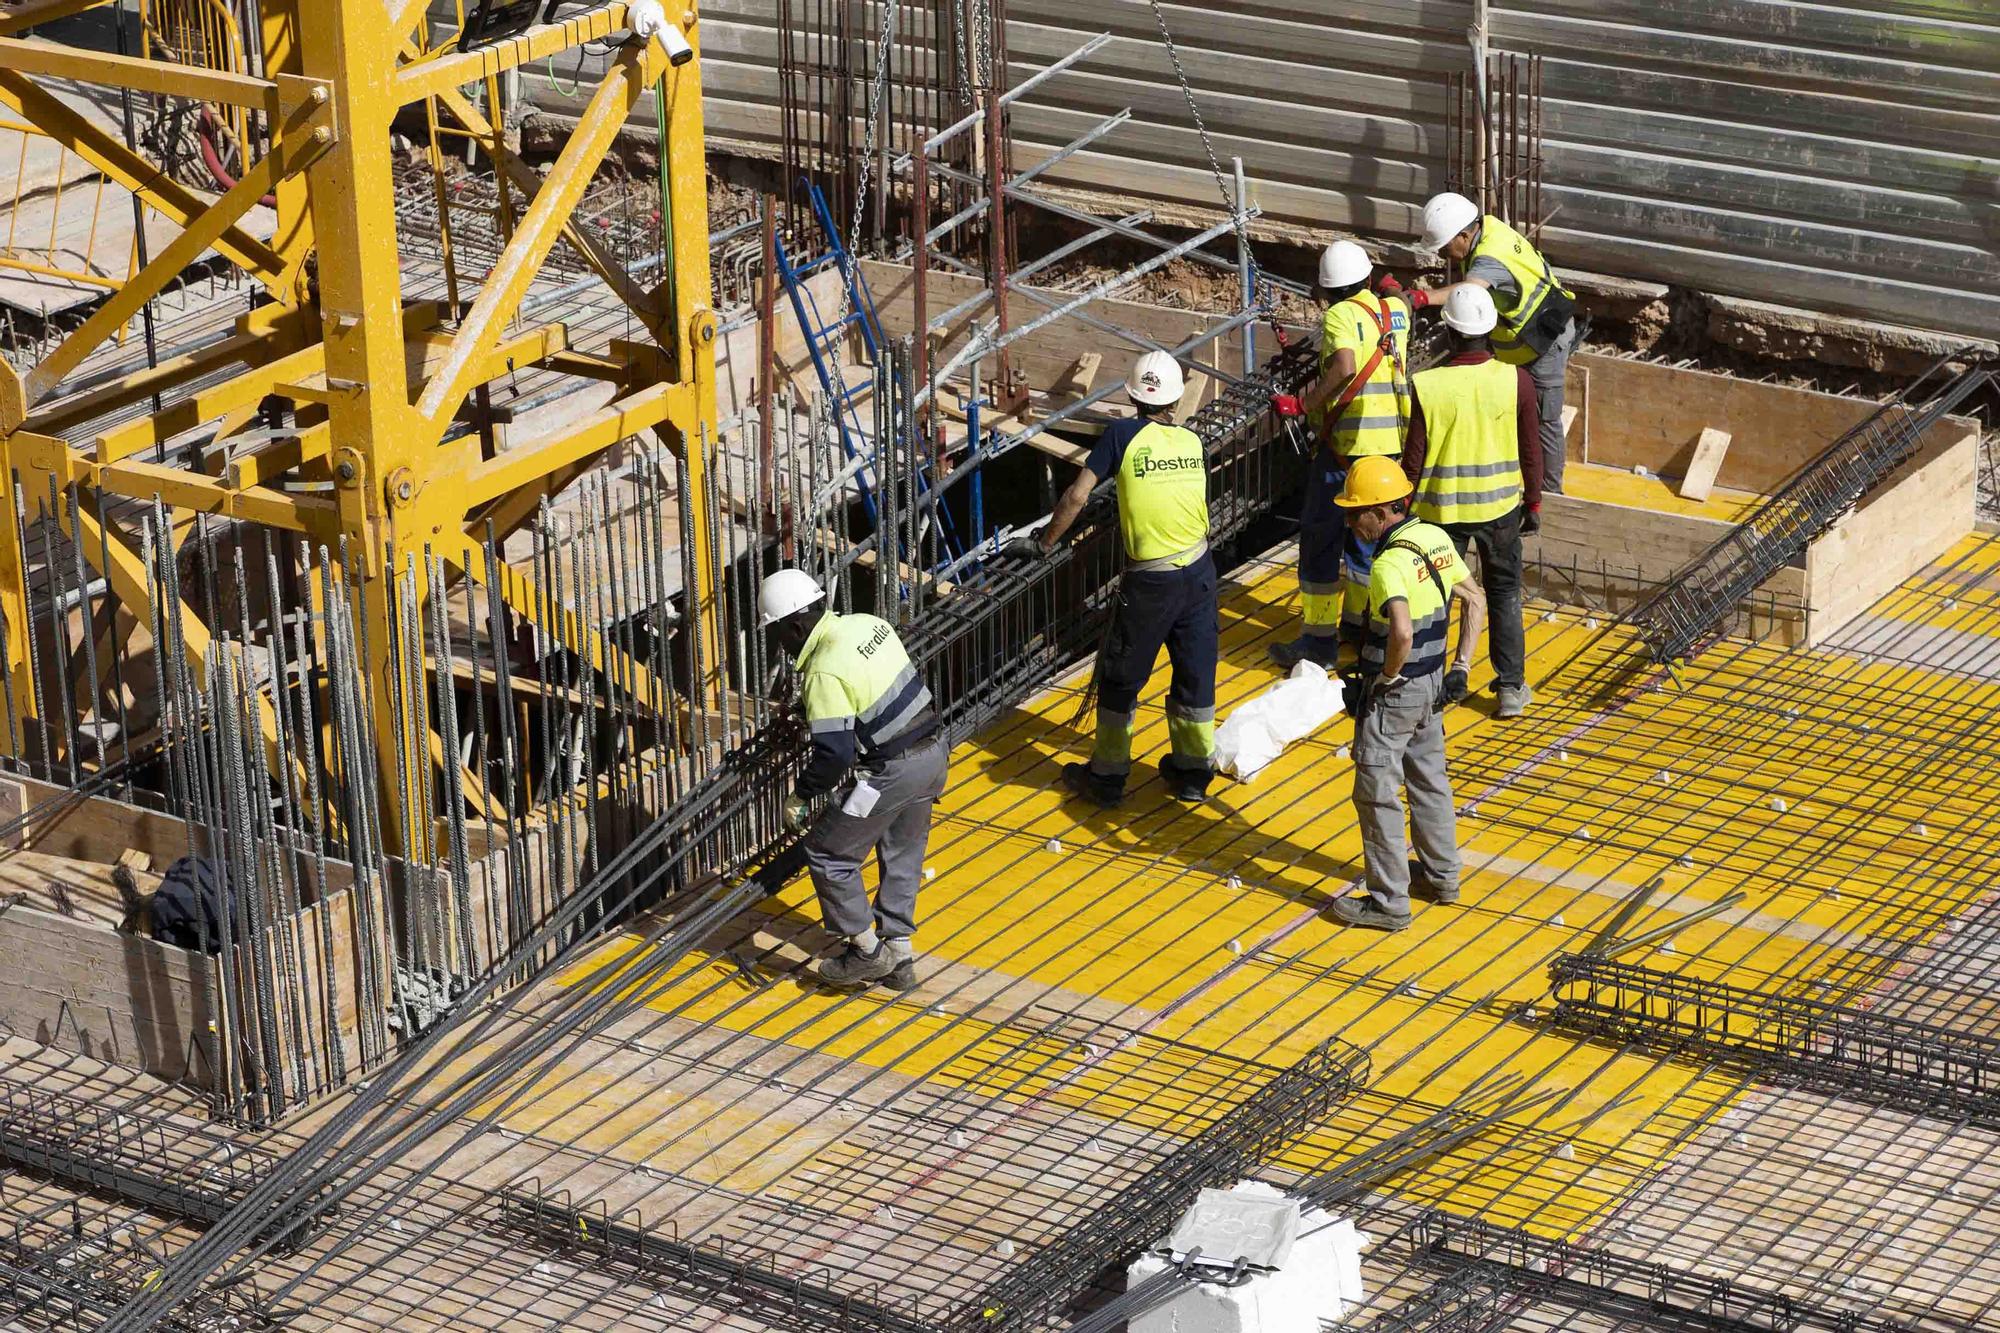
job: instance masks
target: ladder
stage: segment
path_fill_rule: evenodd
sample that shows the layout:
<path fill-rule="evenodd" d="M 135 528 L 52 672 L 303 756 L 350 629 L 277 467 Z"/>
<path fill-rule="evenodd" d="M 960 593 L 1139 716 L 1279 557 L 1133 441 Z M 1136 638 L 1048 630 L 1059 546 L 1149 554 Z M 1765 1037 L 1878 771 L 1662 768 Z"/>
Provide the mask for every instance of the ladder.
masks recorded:
<path fill-rule="evenodd" d="M 826 246 L 821 257 L 797 264 L 780 234 L 775 253 L 778 274 L 785 285 L 817 377 L 830 405 L 845 457 L 856 466 L 856 485 L 870 524 L 878 525 L 871 438 L 863 431 L 858 405 L 875 391 L 874 377 L 849 385 L 841 371 L 840 341 L 848 328 L 858 328 L 866 366 L 877 365 L 884 339 L 871 292 L 841 237 L 821 189 L 808 178 L 801 183 Z M 807 281 L 828 268 L 842 275 L 843 311 L 831 321 L 823 315 Z M 943 549 L 951 559 L 962 554 L 947 509 L 940 503 L 933 512 Z M 927 472 L 920 466 L 914 479 L 919 496 L 931 492 Z"/>

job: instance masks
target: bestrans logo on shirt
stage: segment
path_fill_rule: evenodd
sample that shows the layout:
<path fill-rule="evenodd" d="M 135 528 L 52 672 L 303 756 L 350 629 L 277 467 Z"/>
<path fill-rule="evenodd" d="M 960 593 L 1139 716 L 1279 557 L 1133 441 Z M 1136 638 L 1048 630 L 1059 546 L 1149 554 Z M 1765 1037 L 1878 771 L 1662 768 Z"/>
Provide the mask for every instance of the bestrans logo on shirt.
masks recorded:
<path fill-rule="evenodd" d="M 1175 472 L 1203 466 L 1204 460 L 1198 457 L 1179 455 L 1161 458 L 1154 457 L 1150 446 L 1144 446 L 1135 451 L 1133 468 L 1135 476 L 1143 476 L 1149 473 Z"/>

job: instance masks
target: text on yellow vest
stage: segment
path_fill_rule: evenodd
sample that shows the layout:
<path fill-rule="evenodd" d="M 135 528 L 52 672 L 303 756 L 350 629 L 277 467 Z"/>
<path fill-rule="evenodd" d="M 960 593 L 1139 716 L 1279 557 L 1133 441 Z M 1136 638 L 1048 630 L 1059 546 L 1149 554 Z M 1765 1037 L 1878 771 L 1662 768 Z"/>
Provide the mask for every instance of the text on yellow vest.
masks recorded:
<path fill-rule="evenodd" d="M 1120 464 L 1116 488 L 1122 533 L 1128 560 L 1134 563 L 1164 561 L 1179 565 L 1197 559 L 1209 533 L 1208 480 L 1205 453 L 1200 437 L 1188 429 L 1155 422 L 1142 427 L 1127 446 Z M 1173 559 L 1185 554 L 1188 560 Z"/>

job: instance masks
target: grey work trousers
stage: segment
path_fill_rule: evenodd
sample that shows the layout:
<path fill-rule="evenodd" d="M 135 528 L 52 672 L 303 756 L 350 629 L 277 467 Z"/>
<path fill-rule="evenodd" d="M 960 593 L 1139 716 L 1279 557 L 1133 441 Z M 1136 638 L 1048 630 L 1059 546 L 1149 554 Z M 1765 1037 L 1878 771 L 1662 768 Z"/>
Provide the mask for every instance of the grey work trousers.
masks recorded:
<path fill-rule="evenodd" d="M 1577 330 L 1573 319 L 1557 339 L 1527 367 L 1535 386 L 1539 437 L 1543 459 L 1543 493 L 1562 493 L 1566 450 L 1566 443 L 1562 423 L 1567 367 L 1576 342 Z"/>
<path fill-rule="evenodd" d="M 1457 847 L 1454 800 L 1445 765 L 1444 733 L 1438 704 L 1442 696 L 1442 671 L 1425 676 L 1406 680 L 1375 697 L 1358 727 L 1353 752 L 1355 767 L 1353 798 L 1363 836 L 1366 889 L 1378 907 L 1403 917 L 1410 912 L 1410 878 L 1401 787 L 1408 789 L 1410 821 L 1421 873 L 1435 890 L 1456 889 L 1463 868 Z"/>
<path fill-rule="evenodd" d="M 915 932 L 916 901 L 926 853 L 933 805 L 945 788 L 949 753 L 942 735 L 896 758 L 861 765 L 855 773 L 881 794 L 866 817 L 851 816 L 837 806 L 827 811 L 814 826 L 805 843 L 806 859 L 827 929 L 843 937 L 860 936 L 872 926 L 885 938 L 909 939 Z M 860 871 L 871 850 L 881 871 L 873 910 Z"/>

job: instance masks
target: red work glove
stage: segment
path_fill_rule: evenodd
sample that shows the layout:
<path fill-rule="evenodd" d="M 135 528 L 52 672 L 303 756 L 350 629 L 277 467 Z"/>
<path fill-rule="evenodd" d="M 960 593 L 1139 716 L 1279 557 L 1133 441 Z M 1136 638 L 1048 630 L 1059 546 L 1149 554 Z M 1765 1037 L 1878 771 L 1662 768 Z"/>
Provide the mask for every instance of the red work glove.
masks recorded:
<path fill-rule="evenodd" d="M 1530 506 L 1523 516 L 1520 530 L 1523 535 L 1533 535 L 1539 533 L 1541 524 L 1539 506 Z"/>
<path fill-rule="evenodd" d="M 1398 280 L 1391 274 L 1384 274 L 1378 282 L 1376 288 L 1378 294 L 1387 297 L 1403 293 L 1404 289 Z"/>
<path fill-rule="evenodd" d="M 1406 294 L 1413 311 L 1425 309 L 1432 303 L 1430 293 L 1423 288 L 1413 288 L 1408 290 Z"/>
<path fill-rule="evenodd" d="M 1273 393 L 1270 399 L 1271 408 L 1280 418 L 1294 418 L 1304 415 L 1302 404 L 1298 396 L 1286 393 Z"/>

